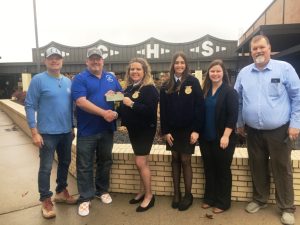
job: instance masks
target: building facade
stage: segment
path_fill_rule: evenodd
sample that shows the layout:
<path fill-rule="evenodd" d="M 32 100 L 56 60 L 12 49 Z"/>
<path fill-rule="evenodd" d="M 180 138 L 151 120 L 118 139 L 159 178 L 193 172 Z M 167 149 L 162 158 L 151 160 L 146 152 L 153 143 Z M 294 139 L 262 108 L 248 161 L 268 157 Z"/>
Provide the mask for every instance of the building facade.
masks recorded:
<path fill-rule="evenodd" d="M 98 48 L 102 51 L 105 62 L 105 69 L 123 77 L 127 66 L 130 60 L 135 57 L 141 57 L 147 59 L 151 66 L 154 78 L 159 79 L 161 74 L 169 71 L 170 64 L 173 54 L 178 51 L 183 51 L 187 56 L 188 62 L 192 73 L 199 71 L 204 72 L 212 60 L 218 58 L 223 59 L 230 73 L 233 77 L 236 73 L 237 68 L 236 64 L 237 60 L 237 41 L 231 40 L 224 40 L 208 35 L 206 35 L 196 40 L 183 43 L 171 43 L 152 38 L 140 43 L 131 45 L 120 45 L 100 40 L 89 45 L 80 47 L 68 46 L 58 43 L 52 42 L 38 49 L 32 49 L 33 62 L 19 63 L 0 63 L 0 88 L 6 91 L 0 98 L 9 98 L 14 89 L 22 82 L 21 73 L 28 73 L 33 75 L 46 69 L 43 64 L 46 49 L 50 47 L 55 47 L 61 50 L 64 57 L 64 65 L 62 69 L 62 73 L 69 74 L 76 74 L 85 69 L 86 54 L 88 49 L 94 47 Z M 38 71 L 37 64 L 40 64 L 40 71 Z"/>
<path fill-rule="evenodd" d="M 272 45 L 273 58 L 283 60 L 292 64 L 299 75 L 300 71 L 300 0 L 274 0 L 241 37 L 238 41 L 234 40 L 224 40 L 208 35 L 206 35 L 196 40 L 183 43 L 174 43 L 166 42 L 153 38 L 151 38 L 143 42 L 131 45 L 120 45 L 101 40 L 86 46 L 79 47 L 67 46 L 56 42 L 52 42 L 38 49 L 32 49 L 32 54 L 33 58 L 32 62 L 16 63 L 0 63 L 0 98 L 10 98 L 12 90 L 22 82 L 21 73 L 28 73 L 33 75 L 39 72 L 37 64 L 40 64 L 40 71 L 46 70 L 43 64 L 45 50 L 49 47 L 54 46 L 62 50 L 64 57 L 64 65 L 62 69 L 62 73 L 77 74 L 86 67 L 85 63 L 87 50 L 92 47 L 97 47 L 104 53 L 105 65 L 105 69 L 119 75 L 123 76 L 129 61 L 135 57 L 142 57 L 147 59 L 151 65 L 154 77 L 159 78 L 161 73 L 168 72 L 171 59 L 173 54 L 178 51 L 183 51 L 186 55 L 192 72 L 200 71 L 205 72 L 210 62 L 214 59 L 219 58 L 224 61 L 229 73 L 232 82 L 234 82 L 239 69 L 252 62 L 249 49 L 249 42 L 254 35 L 263 34 L 268 36 Z"/>
<path fill-rule="evenodd" d="M 87 46 L 79 47 L 73 47 L 64 45 L 54 42 L 49 43 L 49 44 L 38 49 L 38 54 L 36 53 L 37 49 L 32 49 L 33 61 L 35 64 L 38 60 L 43 61 L 46 49 L 53 46 L 56 47 L 62 51 L 64 58 L 64 72 L 77 73 L 85 68 L 86 53 L 89 48 L 95 47 L 99 49 L 103 52 L 103 57 L 105 61 L 105 69 L 113 72 L 117 74 L 122 74 L 126 71 L 126 67 L 131 59 L 137 57 L 146 58 L 150 64 L 153 72 L 156 74 L 162 72 L 168 71 L 171 59 L 173 54 L 178 51 L 182 51 L 186 54 L 192 71 L 199 70 L 204 70 L 212 59 L 220 58 L 227 62 L 232 70 L 236 69 L 235 63 L 237 59 L 237 55 L 236 51 L 237 47 L 237 41 L 231 41 L 219 39 L 209 35 L 190 42 L 182 43 L 171 43 L 152 38 L 140 43 L 132 45 L 119 45 L 100 40 Z M 36 55 L 40 55 L 40 59 L 37 59 Z"/>

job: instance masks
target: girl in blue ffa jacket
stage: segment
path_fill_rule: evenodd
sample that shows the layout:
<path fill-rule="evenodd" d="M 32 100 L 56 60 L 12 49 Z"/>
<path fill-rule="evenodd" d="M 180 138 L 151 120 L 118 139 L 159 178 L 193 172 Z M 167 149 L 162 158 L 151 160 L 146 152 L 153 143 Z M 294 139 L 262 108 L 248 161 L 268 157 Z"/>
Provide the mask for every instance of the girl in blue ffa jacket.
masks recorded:
<path fill-rule="evenodd" d="M 160 111 L 161 131 L 165 138 L 167 150 L 171 150 L 172 154 L 172 160 L 171 164 L 172 168 L 173 183 L 174 189 L 174 195 L 171 207 L 180 211 L 187 210 L 192 204 L 193 200 L 193 196 L 191 192 L 192 182 L 192 178 L 191 155 L 194 153 L 195 145 L 199 137 L 200 130 L 203 122 L 204 104 L 202 89 L 199 82 L 196 78 L 189 74 L 189 70 L 185 54 L 182 52 L 178 52 L 173 57 L 170 70 L 170 79 L 163 84 L 160 93 Z M 185 194 L 183 198 L 181 198 L 180 185 L 181 168 L 182 168 L 185 188 Z"/>
<path fill-rule="evenodd" d="M 147 61 L 141 58 L 135 58 L 130 61 L 125 77 L 126 83 L 125 96 L 119 110 L 122 120 L 122 125 L 126 126 L 127 128 L 130 140 L 135 156 L 135 162 L 139 172 L 141 180 L 141 188 L 139 193 L 132 199 L 128 202 L 131 204 L 142 203 L 136 209 L 137 212 L 143 212 L 154 206 L 155 198 L 151 191 L 151 176 L 148 159 L 156 131 L 157 117 L 157 108 L 159 99 L 159 95 L 154 84 L 151 73 L 151 69 Z"/>
<path fill-rule="evenodd" d="M 203 89 L 205 100 L 205 122 L 203 135 L 200 141 L 200 148 L 204 164 L 205 180 L 206 181 L 205 185 L 204 202 L 201 207 L 205 209 L 213 206 L 212 213 L 221 213 L 230 208 L 231 202 L 231 189 L 232 185 L 231 164 L 234 152 L 236 141 L 235 128 L 238 115 L 238 97 L 237 93 L 233 88 L 229 86 L 229 79 L 223 63 L 221 60 L 214 60 L 208 68 L 204 82 Z"/>

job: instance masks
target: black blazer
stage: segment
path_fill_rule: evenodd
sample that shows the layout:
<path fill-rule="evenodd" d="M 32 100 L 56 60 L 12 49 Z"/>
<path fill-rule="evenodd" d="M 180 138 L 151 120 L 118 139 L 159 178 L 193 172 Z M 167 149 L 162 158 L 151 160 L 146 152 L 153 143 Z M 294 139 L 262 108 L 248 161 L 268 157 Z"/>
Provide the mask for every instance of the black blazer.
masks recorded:
<path fill-rule="evenodd" d="M 181 85 L 179 92 L 175 92 L 170 94 L 166 93 L 166 82 L 162 87 L 160 91 L 160 112 L 161 130 L 163 135 L 169 133 L 178 129 L 184 129 L 188 130 L 192 132 L 195 131 L 200 133 L 204 120 L 204 102 L 203 93 L 198 79 L 190 75 L 188 75 Z M 170 79 L 174 79 L 172 76 Z"/>
<path fill-rule="evenodd" d="M 229 142 L 233 142 L 236 138 L 235 129 L 238 116 L 238 96 L 237 92 L 233 88 L 228 85 L 224 83 L 221 88 L 220 91 L 219 95 L 216 102 L 215 117 L 217 135 L 218 141 L 223 135 L 224 131 L 226 127 L 230 128 L 234 129 L 233 130 L 229 138 Z"/>
<path fill-rule="evenodd" d="M 154 85 L 150 85 L 144 86 L 140 89 L 140 85 L 133 86 L 128 86 L 124 92 L 124 96 L 130 98 L 134 103 L 133 107 L 131 108 L 125 105 L 121 102 L 118 112 L 121 117 L 121 125 L 131 128 L 143 128 L 156 127 L 157 121 L 157 108 L 159 99 L 159 95 L 157 90 Z"/>

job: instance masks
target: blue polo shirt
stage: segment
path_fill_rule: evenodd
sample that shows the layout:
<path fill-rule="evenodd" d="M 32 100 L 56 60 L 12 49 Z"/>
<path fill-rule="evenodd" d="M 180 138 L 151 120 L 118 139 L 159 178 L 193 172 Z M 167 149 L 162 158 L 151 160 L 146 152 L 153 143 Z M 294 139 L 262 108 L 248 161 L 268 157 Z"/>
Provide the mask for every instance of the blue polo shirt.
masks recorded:
<path fill-rule="evenodd" d="M 105 71 L 102 72 L 101 79 L 92 74 L 86 69 L 86 70 L 76 75 L 73 81 L 72 86 L 72 97 L 75 102 L 79 97 L 84 97 L 91 102 L 97 106 L 105 110 L 114 110 L 114 102 L 107 102 L 105 96 L 106 93 L 110 90 L 117 92 L 118 91 L 123 91 L 119 83 L 114 75 Z M 101 133 L 105 131 L 115 131 L 116 127 L 115 122 L 108 122 L 104 120 L 104 118 L 87 112 L 76 106 L 77 124 L 77 133 L 78 137 L 84 136 L 88 136 L 97 134 Z"/>

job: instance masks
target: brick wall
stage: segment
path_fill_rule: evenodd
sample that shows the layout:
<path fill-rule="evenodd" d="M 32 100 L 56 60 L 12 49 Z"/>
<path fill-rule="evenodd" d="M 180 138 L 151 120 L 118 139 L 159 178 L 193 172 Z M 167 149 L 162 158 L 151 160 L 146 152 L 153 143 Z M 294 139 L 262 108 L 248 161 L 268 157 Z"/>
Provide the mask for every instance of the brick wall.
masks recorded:
<path fill-rule="evenodd" d="M 111 185 L 110 189 L 112 192 L 125 193 L 137 193 L 139 189 L 139 175 L 135 165 L 133 152 L 130 144 L 114 144 L 113 151 L 113 164 L 111 174 Z M 169 196 L 173 194 L 171 167 L 171 155 L 169 151 L 166 151 L 164 145 L 153 145 L 149 158 L 152 178 L 152 190 L 157 195 L 164 195 Z M 252 198 L 252 187 L 251 174 L 249 170 L 247 149 L 243 148 L 236 148 L 231 168 L 232 170 L 232 201 L 250 201 Z M 199 147 L 196 147 L 195 153 L 192 157 L 193 180 L 192 191 L 194 197 L 202 198 L 204 193 L 204 185 L 205 181 L 202 161 L 200 153 Z M 295 201 L 295 205 L 300 205 L 300 151 L 297 150 L 292 152 L 292 161 L 294 181 Z M 76 159 L 75 146 L 74 147 L 72 155 L 72 164 L 70 167 L 70 172 L 76 177 L 76 168 L 74 163 Z M 269 202 L 271 203 L 275 203 L 275 186 L 271 177 L 271 194 Z M 184 193 L 183 179 L 181 185 L 182 192 Z"/>
<path fill-rule="evenodd" d="M 139 175 L 134 163 L 134 155 L 130 144 L 114 144 L 113 151 L 113 164 L 111 174 L 111 192 L 130 193 L 136 193 L 139 189 Z M 165 146 L 161 145 L 153 145 L 149 158 L 152 177 L 152 186 L 153 192 L 157 195 L 172 195 L 173 192 L 171 170 L 171 156 L 169 151 L 165 151 Z M 232 201 L 250 201 L 252 196 L 252 189 L 251 176 L 248 165 L 248 156 L 245 148 L 236 148 L 231 168 L 233 181 L 232 192 Z M 204 191 L 204 177 L 203 166 L 200 154 L 200 150 L 197 146 L 195 153 L 192 157 L 193 179 L 192 193 L 197 197 L 202 198 Z M 30 132 L 26 124 L 24 108 L 17 104 L 8 100 L 0 100 L 0 109 L 7 113 L 10 118 L 22 129 L 30 136 Z M 300 205 L 300 150 L 294 150 L 292 153 L 292 162 L 294 181 L 295 201 L 295 205 Z M 70 173 L 76 177 L 76 141 L 74 139 L 72 149 L 72 161 L 70 167 Z M 270 203 L 275 203 L 275 187 L 272 181 L 271 190 Z M 184 192 L 183 181 L 181 183 L 182 192 Z"/>

